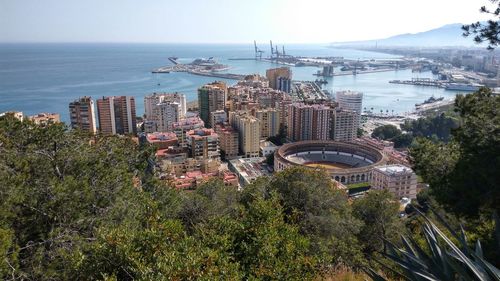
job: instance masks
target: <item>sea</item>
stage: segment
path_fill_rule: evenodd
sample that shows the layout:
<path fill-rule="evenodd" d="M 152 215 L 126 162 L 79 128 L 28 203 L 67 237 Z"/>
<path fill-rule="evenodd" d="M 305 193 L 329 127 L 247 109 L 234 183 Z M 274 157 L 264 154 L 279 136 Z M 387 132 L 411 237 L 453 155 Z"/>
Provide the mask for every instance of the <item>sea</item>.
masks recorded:
<path fill-rule="evenodd" d="M 254 54 L 254 44 L 110 44 L 94 43 L 77 44 L 45 43 L 43 44 L 0 44 L 0 112 L 9 111 L 22 111 L 26 116 L 42 112 L 53 112 L 61 114 L 61 119 L 65 122 L 69 121 L 68 103 L 82 96 L 91 96 L 95 99 L 105 96 L 122 95 L 134 96 L 136 100 L 137 115 L 142 115 L 144 111 L 144 96 L 156 92 L 177 92 L 185 94 L 189 102 L 197 99 L 197 89 L 204 84 L 217 80 L 223 80 L 232 85 L 237 81 L 217 78 L 198 76 L 185 73 L 152 74 L 153 69 L 170 64 L 168 57 L 175 56 L 184 64 L 195 59 L 212 57 L 222 64 L 227 64 L 231 68 L 226 72 L 240 74 L 265 74 L 266 69 L 281 66 L 266 61 L 244 60 L 229 60 L 233 58 L 252 58 Z M 332 93 L 339 90 L 350 90 L 364 92 L 363 107 L 370 110 L 392 114 L 403 114 L 413 111 L 415 103 L 420 103 L 432 96 L 450 98 L 456 95 L 456 91 L 450 91 L 438 88 L 407 85 L 389 84 L 390 80 L 407 80 L 413 78 L 434 78 L 431 72 L 414 72 L 407 70 L 383 72 L 326 78 L 328 82 L 323 88 Z M 285 45 L 287 54 L 298 56 L 333 56 L 351 59 L 389 59 L 400 58 L 395 55 L 357 50 L 332 48 L 326 44 Z M 321 68 L 315 67 L 292 67 L 293 79 L 314 81 L 317 77 L 313 75 Z M 263 55 L 268 57 L 267 45 L 260 45 L 260 49 L 267 51 Z"/>

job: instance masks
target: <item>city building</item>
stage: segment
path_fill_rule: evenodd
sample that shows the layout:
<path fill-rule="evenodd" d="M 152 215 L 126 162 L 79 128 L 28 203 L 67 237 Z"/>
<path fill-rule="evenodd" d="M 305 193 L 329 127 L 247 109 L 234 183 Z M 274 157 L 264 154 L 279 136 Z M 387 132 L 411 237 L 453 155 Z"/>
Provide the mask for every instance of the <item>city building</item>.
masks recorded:
<path fill-rule="evenodd" d="M 359 127 L 362 110 L 362 105 L 363 93 L 359 92 L 351 91 L 347 90 L 349 91 L 337 91 L 336 93 L 336 97 L 335 101 L 338 103 L 338 107 L 342 109 L 353 111 L 356 113 L 356 127 Z"/>
<path fill-rule="evenodd" d="M 212 83 L 205 85 L 198 89 L 198 105 L 200 117 L 205 123 L 206 127 L 212 127 L 210 117 L 210 113 L 219 110 L 224 110 L 227 97 L 227 85 L 223 82 L 217 81 Z"/>
<path fill-rule="evenodd" d="M 177 146 L 178 144 L 177 137 L 175 133 L 171 132 L 156 132 L 154 133 L 150 133 L 146 134 L 146 139 L 147 143 L 156 146 L 158 150 L 162 149 L 166 149 L 173 146 Z"/>
<path fill-rule="evenodd" d="M 269 83 L 269 87 L 276 90 L 280 90 L 280 87 L 284 87 L 283 84 L 288 84 L 288 87 L 290 87 L 290 82 L 292 78 L 292 72 L 290 68 L 288 67 L 282 67 L 278 68 L 270 69 L 266 70 L 266 78 L 268 79 Z"/>
<path fill-rule="evenodd" d="M 237 131 L 227 124 L 217 124 L 215 130 L 219 137 L 219 141 L 221 153 L 224 155 L 225 159 L 233 159 L 237 157 L 239 152 L 239 136 Z"/>
<path fill-rule="evenodd" d="M 222 124 L 227 122 L 228 121 L 228 117 L 226 112 L 223 110 L 216 110 L 218 111 L 210 112 L 210 123 L 212 128 L 215 128 L 217 124 Z"/>
<path fill-rule="evenodd" d="M 370 183 L 372 189 L 387 190 L 393 194 L 398 198 L 407 197 L 405 198 L 415 199 L 417 194 L 417 177 L 411 168 L 403 165 L 385 165 L 383 166 L 378 166 L 373 169 Z"/>
<path fill-rule="evenodd" d="M 262 140 L 260 143 L 260 148 L 261 156 L 266 157 L 269 155 L 274 153 L 279 147 L 277 146 L 273 143 L 269 141 Z"/>
<path fill-rule="evenodd" d="M 137 130 L 136 125 L 136 114 L 135 101 L 134 97 L 128 96 L 112 96 L 110 97 L 105 97 L 97 100 L 97 108 L 99 119 L 99 129 L 102 134 L 135 134 Z"/>
<path fill-rule="evenodd" d="M 29 119 L 35 123 L 35 124 L 44 126 L 50 124 L 59 123 L 60 121 L 60 114 L 56 113 L 38 113 L 40 114 L 33 115 L 28 117 Z"/>
<path fill-rule="evenodd" d="M 247 112 L 243 111 L 239 111 L 235 112 L 230 112 L 230 122 L 231 126 L 237 130 L 239 134 L 239 146 L 241 154 L 245 157 L 258 157 L 260 150 L 259 144 L 260 138 L 260 121 L 256 118 L 252 116 Z"/>
<path fill-rule="evenodd" d="M 350 141 L 354 140 L 357 136 L 357 131 L 358 127 L 356 121 L 357 123 L 357 114 L 353 111 L 345 110 L 336 108 L 333 113 L 333 117 L 331 120 L 331 124 L 330 139 L 337 141 Z"/>
<path fill-rule="evenodd" d="M 86 96 L 75 100 L 69 104 L 69 112 L 70 122 L 71 128 L 76 129 L 87 132 L 93 133 L 97 132 L 96 124 L 96 120 L 94 108 L 94 103 L 91 97 Z"/>
<path fill-rule="evenodd" d="M 190 157 L 197 158 L 207 159 L 212 158 L 220 158 L 219 143 L 219 138 L 217 133 L 215 133 L 213 129 L 204 129 L 199 129 L 188 131 L 186 135 L 187 147 L 188 148 Z"/>
<path fill-rule="evenodd" d="M 265 164 L 266 157 L 256 157 L 252 158 L 242 158 L 230 160 L 228 164 L 229 169 L 237 175 L 239 179 L 239 182 L 242 187 L 252 182 L 259 177 L 266 176 L 270 175 L 267 164 Z"/>
<path fill-rule="evenodd" d="M 3 117 L 7 115 L 12 115 L 12 116 L 20 121 L 22 121 L 24 120 L 24 116 L 23 112 L 17 111 L 8 111 L 0 113 L 0 117 Z"/>
<path fill-rule="evenodd" d="M 200 129 L 205 127 L 204 123 L 198 116 L 194 116 L 192 117 L 185 118 L 177 122 L 173 123 L 172 126 L 173 131 L 177 136 L 178 141 L 180 146 L 185 147 L 187 147 L 186 136 L 187 132 L 191 130 L 195 130 Z"/>
<path fill-rule="evenodd" d="M 178 122 L 181 118 L 182 114 L 182 109 L 180 103 L 176 102 L 164 101 L 155 106 L 153 110 L 153 115 L 152 119 L 156 126 L 156 130 L 162 132 L 172 131 L 173 127 L 173 124 Z"/>
<path fill-rule="evenodd" d="M 280 123 L 280 111 L 276 109 L 272 108 L 267 108 L 265 109 L 260 109 L 255 111 L 255 116 L 260 122 L 260 137 L 263 139 L 273 136 L 279 135 Z"/>
<path fill-rule="evenodd" d="M 180 108 L 180 118 L 184 118 L 186 114 L 187 110 L 186 102 L 186 98 L 184 94 L 174 93 L 155 93 L 145 96 L 144 100 L 145 110 L 145 116 L 147 120 L 154 120 L 154 110 L 157 105 L 163 102 L 174 102 L 179 104 Z"/>
<path fill-rule="evenodd" d="M 333 110 L 328 106 L 320 104 L 307 105 L 302 103 L 295 103 L 288 106 L 288 138 L 293 141 L 312 140 L 328 140 L 330 137 L 330 126 Z"/>

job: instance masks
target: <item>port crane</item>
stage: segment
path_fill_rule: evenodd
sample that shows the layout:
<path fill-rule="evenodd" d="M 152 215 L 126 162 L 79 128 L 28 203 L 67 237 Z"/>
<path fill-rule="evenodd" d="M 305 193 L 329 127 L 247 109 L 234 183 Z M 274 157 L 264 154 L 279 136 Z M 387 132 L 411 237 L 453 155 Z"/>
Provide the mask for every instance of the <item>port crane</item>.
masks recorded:
<path fill-rule="evenodd" d="M 265 52 L 261 50 L 257 47 L 256 42 L 254 39 L 255 56 L 256 61 L 257 60 L 261 60 L 262 58 L 262 53 L 263 53 Z"/>

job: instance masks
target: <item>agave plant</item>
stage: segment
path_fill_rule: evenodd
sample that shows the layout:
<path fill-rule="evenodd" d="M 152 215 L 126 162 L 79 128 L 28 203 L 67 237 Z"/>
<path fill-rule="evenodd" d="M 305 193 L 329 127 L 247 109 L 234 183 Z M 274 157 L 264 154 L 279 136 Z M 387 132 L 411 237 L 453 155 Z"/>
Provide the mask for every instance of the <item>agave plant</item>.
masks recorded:
<path fill-rule="evenodd" d="M 427 248 L 425 250 L 411 237 L 402 236 L 402 240 L 403 248 L 399 248 L 388 241 L 385 241 L 387 251 L 383 255 L 396 264 L 396 269 L 388 267 L 382 263 L 382 265 L 401 277 L 405 280 L 420 281 L 451 280 L 455 280 L 500 281 L 500 271 L 494 266 L 484 259 L 480 242 L 478 240 L 475 246 L 475 250 L 469 249 L 465 233 L 462 228 L 460 235 L 455 232 L 438 216 L 440 220 L 450 232 L 453 237 L 458 241 L 460 246 L 455 245 L 433 222 L 420 213 L 425 220 L 422 226 Z M 374 281 L 381 281 L 386 279 L 370 268 L 365 271 Z M 495 217 L 496 222 L 498 227 L 498 218 Z"/>

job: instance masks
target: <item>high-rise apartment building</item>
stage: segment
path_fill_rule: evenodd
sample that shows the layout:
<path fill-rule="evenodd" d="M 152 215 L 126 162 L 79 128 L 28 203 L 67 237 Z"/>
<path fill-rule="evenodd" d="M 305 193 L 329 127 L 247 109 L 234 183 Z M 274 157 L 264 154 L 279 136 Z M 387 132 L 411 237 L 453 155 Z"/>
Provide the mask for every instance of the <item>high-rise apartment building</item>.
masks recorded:
<path fill-rule="evenodd" d="M 288 138 L 293 141 L 314 140 L 328 140 L 330 137 L 330 125 L 333 112 L 333 109 L 328 106 L 319 104 L 309 105 L 301 103 L 295 103 L 288 106 Z"/>
<path fill-rule="evenodd" d="M 163 102 L 174 102 L 179 104 L 180 108 L 180 117 L 183 118 L 185 117 L 187 110 L 186 102 L 186 98 L 184 94 L 174 93 L 154 93 L 149 95 L 145 96 L 144 100 L 145 112 L 145 116 L 147 120 L 154 120 L 154 113 L 155 107 Z"/>
<path fill-rule="evenodd" d="M 260 128 L 261 130 L 260 137 L 264 139 L 269 137 L 278 135 L 280 127 L 280 111 L 274 108 L 268 108 L 264 109 L 260 109 L 255 111 L 255 116 L 260 122 Z"/>
<path fill-rule="evenodd" d="M 218 111 L 210 112 L 210 123 L 212 128 L 215 128 L 217 124 L 220 124 L 225 123 L 228 121 L 228 117 L 226 112 L 223 110 L 216 110 Z"/>
<path fill-rule="evenodd" d="M 96 125 L 96 121 L 94 109 L 94 103 L 91 97 L 86 96 L 75 100 L 69 104 L 70 122 L 72 128 L 92 133 L 97 133 Z"/>
<path fill-rule="evenodd" d="M 188 131 L 186 135 L 187 145 L 189 151 L 190 157 L 197 158 L 207 159 L 212 158 L 219 158 L 220 154 L 219 147 L 219 138 L 217 133 L 215 133 L 213 129 L 209 129 L 203 128 L 204 129 L 199 129 Z"/>
<path fill-rule="evenodd" d="M 383 166 L 378 166 L 373 169 L 370 184 L 371 182 L 371 188 L 380 190 L 385 189 L 392 193 L 398 198 L 407 197 L 405 198 L 415 199 L 417 194 L 417 177 L 411 168 L 407 167 L 403 165 L 387 165 Z"/>
<path fill-rule="evenodd" d="M 135 134 L 137 130 L 136 127 L 136 119 L 135 98 L 128 96 L 114 96 L 110 97 L 105 97 L 97 100 L 97 108 L 99 119 L 99 129 L 102 134 Z"/>
<path fill-rule="evenodd" d="M 288 83 L 288 87 L 290 85 L 289 81 L 291 81 L 292 77 L 292 72 L 290 68 L 288 67 L 282 67 L 278 68 L 270 69 L 266 70 L 266 77 L 269 81 L 269 87 L 278 91 L 281 83 L 282 87 L 283 87 L 283 85 Z"/>
<path fill-rule="evenodd" d="M 331 132 L 330 139 L 337 141 L 351 141 L 355 139 L 357 135 L 357 131 L 358 127 L 356 121 L 357 123 L 357 114 L 353 111 L 336 108 L 334 112 L 333 117 L 331 120 Z"/>
<path fill-rule="evenodd" d="M 239 134 L 239 147 L 242 154 L 246 157 L 258 157 L 260 149 L 259 143 L 260 139 L 260 121 L 249 113 L 242 111 L 237 112 L 231 112 L 229 117 L 231 126 L 237 130 Z"/>
<path fill-rule="evenodd" d="M 163 101 L 155 106 L 153 110 L 153 120 L 157 127 L 157 131 L 162 132 L 172 131 L 172 125 L 177 122 L 181 119 L 182 111 L 181 105 L 177 102 Z"/>
<path fill-rule="evenodd" d="M 347 110 L 354 111 L 356 114 L 356 126 L 359 127 L 362 110 L 362 105 L 363 93 L 359 92 L 351 91 L 347 90 L 349 91 L 340 91 L 336 92 L 336 100 L 335 100 L 338 104 L 339 108 Z"/>
<path fill-rule="evenodd" d="M 225 83 L 217 81 L 212 83 L 205 85 L 198 89 L 198 101 L 200 117 L 205 123 L 207 127 L 212 127 L 210 117 L 210 113 L 219 110 L 224 110 L 227 97 L 227 87 Z"/>
<path fill-rule="evenodd" d="M 237 157 L 239 152 L 239 139 L 238 132 L 234 128 L 227 124 L 217 124 L 215 130 L 219 137 L 220 150 L 223 151 L 226 159 L 233 159 Z"/>
<path fill-rule="evenodd" d="M 204 123 L 199 117 L 195 116 L 191 117 L 185 118 L 176 123 L 172 124 L 173 131 L 176 135 L 178 139 L 179 145 L 182 147 L 187 147 L 187 132 L 191 130 L 195 130 L 204 128 Z"/>

